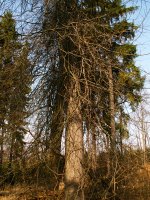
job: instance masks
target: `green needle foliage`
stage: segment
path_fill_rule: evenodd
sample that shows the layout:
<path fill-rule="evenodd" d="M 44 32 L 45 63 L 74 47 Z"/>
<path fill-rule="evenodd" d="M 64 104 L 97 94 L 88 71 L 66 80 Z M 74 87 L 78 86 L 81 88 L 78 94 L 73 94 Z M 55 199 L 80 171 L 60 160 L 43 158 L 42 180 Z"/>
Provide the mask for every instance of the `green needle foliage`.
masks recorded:
<path fill-rule="evenodd" d="M 37 131 L 35 144 L 41 145 L 46 158 L 51 156 L 51 167 L 55 179 L 59 173 L 59 160 L 61 156 L 61 143 L 63 132 L 65 132 L 66 145 L 68 144 L 65 160 L 68 165 L 72 166 L 71 161 L 66 156 L 76 151 L 67 143 L 71 138 L 74 148 L 78 146 L 78 152 L 80 155 L 75 157 L 74 163 L 79 163 L 75 165 L 77 171 L 82 171 L 81 166 L 84 159 L 79 162 L 79 158 L 83 158 L 79 149 L 83 149 L 76 140 L 82 141 L 83 134 L 88 141 L 87 156 L 89 160 L 88 167 L 95 171 L 97 165 L 93 158 L 97 156 L 96 150 L 96 146 L 101 140 L 102 134 L 107 145 L 106 152 L 111 155 L 117 144 L 117 137 L 120 141 L 121 151 L 123 155 L 122 143 L 123 139 L 128 137 L 127 124 L 128 118 L 125 108 L 127 104 L 133 109 L 140 103 L 141 99 L 140 92 L 144 83 L 144 77 L 142 77 L 139 68 L 135 65 L 134 60 L 136 57 L 136 47 L 133 43 L 134 36 L 137 28 L 133 23 L 128 21 L 127 16 L 137 8 L 130 7 L 128 8 L 119 0 L 91 0 L 83 1 L 69 0 L 71 1 L 62 0 L 60 1 L 44 1 L 43 16 L 40 29 L 37 36 L 35 32 L 33 36 L 33 56 L 35 60 L 35 66 L 33 70 L 36 79 L 35 84 L 34 96 L 37 115 Z M 81 177 L 76 177 L 76 173 L 74 170 L 73 174 L 75 179 L 74 182 L 79 181 L 77 184 L 82 188 L 80 184 Z M 73 126 L 78 131 L 79 137 L 73 140 L 76 136 L 73 130 Z M 113 159 L 107 158 L 109 164 Z"/>
<path fill-rule="evenodd" d="M 27 20 L 27 29 L 31 28 L 31 32 L 28 36 L 31 45 L 30 58 L 33 64 L 32 72 L 34 77 L 33 89 L 31 95 L 33 104 L 31 106 L 33 113 L 33 120 L 35 119 L 35 128 L 34 133 L 31 132 L 34 141 L 31 146 L 30 150 L 28 166 L 28 173 L 33 177 L 32 181 L 45 184 L 50 182 L 50 187 L 57 189 L 60 182 L 65 179 L 65 199 L 84 199 L 84 197 L 90 199 L 118 199 L 120 185 L 125 190 L 126 180 L 126 167 L 121 164 L 128 159 L 124 139 L 128 139 L 129 135 L 128 124 L 129 116 L 125 107 L 134 110 L 142 100 L 141 93 L 144 83 L 144 78 L 134 60 L 137 56 L 136 47 L 133 43 L 136 31 L 138 28 L 134 23 L 128 20 L 128 16 L 137 8 L 133 7 L 126 7 L 122 0 L 56 0 L 32 1 L 22 0 L 22 10 L 29 9 L 34 13 L 31 25 Z M 31 65 L 28 58 L 29 54 L 29 45 L 21 40 L 17 31 L 15 21 L 10 12 L 6 12 L 0 22 L 0 129 L 0 145 L 1 149 L 0 160 L 1 167 L 4 161 L 3 148 L 9 149 L 9 182 L 13 180 L 14 172 L 18 171 L 19 161 L 23 162 L 24 139 L 26 132 L 27 119 L 29 112 L 27 109 L 29 98 L 31 79 Z M 31 161 L 34 161 L 33 166 Z"/>
<path fill-rule="evenodd" d="M 1 146 L 4 146 L 9 149 L 9 161 L 11 166 L 13 161 L 14 160 L 19 158 L 21 159 L 23 151 L 24 145 L 24 139 L 26 132 L 26 128 L 27 121 L 26 119 L 28 116 L 27 108 L 29 100 L 28 96 L 30 91 L 31 79 L 31 73 L 30 71 L 31 65 L 28 58 L 29 54 L 29 49 L 28 44 L 20 42 L 19 35 L 16 30 L 16 23 L 12 16 L 11 12 L 6 12 L 1 19 L 0 24 L 0 120 L 1 142 Z M 0 153 L 3 154 L 3 152 Z"/>
<path fill-rule="evenodd" d="M 55 132 L 55 136 L 59 130 L 51 131 L 57 122 L 57 127 L 63 127 L 59 129 L 62 132 L 67 111 L 70 87 L 70 83 L 72 79 L 79 82 L 78 97 L 81 101 L 81 106 L 83 121 L 86 125 L 86 130 L 91 129 L 98 130 L 96 126 L 102 126 L 105 133 L 110 136 L 111 111 L 110 104 L 110 93 L 113 93 L 114 100 L 112 102 L 114 109 L 113 117 L 118 124 L 120 109 L 125 113 L 124 107 L 126 102 L 133 110 L 141 100 L 140 92 L 143 87 L 144 79 L 141 75 L 139 68 L 135 65 L 134 60 L 136 56 L 136 46 L 132 43 L 134 38 L 135 32 L 138 28 L 133 23 L 128 21 L 127 16 L 137 8 L 131 7 L 126 7 L 120 0 L 108 1 L 110 0 L 66 1 L 54 1 L 51 5 L 45 1 L 45 9 L 43 15 L 44 18 L 41 29 L 41 46 L 34 46 L 36 53 L 36 60 L 41 63 L 35 66 L 35 74 L 38 78 L 38 82 L 36 96 L 38 100 L 36 104 L 40 108 L 38 117 L 39 123 L 40 134 L 46 132 L 45 137 L 50 137 L 51 132 Z M 61 113 L 62 120 L 58 123 L 57 116 Z M 109 90 L 109 81 L 111 81 L 112 86 L 112 91 Z M 109 68 L 111 68 L 112 77 L 109 76 Z M 125 114 L 122 117 L 127 115 Z"/>

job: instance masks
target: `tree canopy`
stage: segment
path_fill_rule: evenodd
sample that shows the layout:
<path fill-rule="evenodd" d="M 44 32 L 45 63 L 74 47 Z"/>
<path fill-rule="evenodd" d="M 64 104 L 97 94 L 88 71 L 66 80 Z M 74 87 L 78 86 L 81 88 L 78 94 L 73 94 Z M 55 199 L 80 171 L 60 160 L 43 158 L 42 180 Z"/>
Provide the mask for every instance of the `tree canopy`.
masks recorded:
<path fill-rule="evenodd" d="M 130 115 L 126 112 L 126 107 L 134 111 L 138 106 L 142 100 L 141 90 L 143 89 L 145 77 L 142 76 L 139 67 L 134 63 L 137 56 L 136 47 L 133 42 L 138 27 L 132 22 L 128 20 L 128 15 L 136 9 L 135 7 L 128 7 L 120 0 L 74 0 L 46 1 L 32 1 L 28 5 L 26 1 L 20 5 L 24 12 L 27 16 L 31 8 L 31 13 L 37 13 L 30 20 L 21 22 L 26 26 L 27 33 L 18 33 L 16 27 L 16 23 L 11 12 L 5 12 L 0 21 L 0 112 L 1 138 L 0 142 L 1 146 L 1 166 L 3 166 L 3 150 L 6 145 L 9 149 L 9 165 L 15 177 L 13 167 L 15 168 L 18 159 L 32 168 L 27 169 L 27 173 L 33 173 L 37 180 L 45 181 L 47 176 L 50 177 L 50 186 L 53 190 L 59 187 L 58 185 L 63 179 L 65 186 L 65 200 L 76 199 L 83 200 L 88 198 L 91 190 L 93 195 L 90 199 L 117 199 L 119 185 L 119 181 L 125 180 L 125 173 L 123 178 L 118 175 L 120 168 L 123 169 L 122 163 L 128 160 L 127 149 L 124 143 L 124 139 L 129 137 L 128 122 Z M 24 139 L 27 131 L 27 118 L 29 117 L 34 128 L 29 131 L 34 140 L 28 141 L 32 146 L 25 145 Z M 29 154 L 27 154 L 30 162 L 36 162 L 33 166 L 25 160 L 23 155 L 27 147 L 29 148 Z M 7 143 L 3 141 L 9 136 Z M 87 183 L 88 181 L 94 183 L 94 185 Z M 22 173 L 22 179 L 26 176 Z M 101 191 L 97 191 L 100 185 Z M 25 14 L 22 19 L 25 20 Z M 33 172 L 36 168 L 36 174 Z M 103 168 L 101 162 L 104 164 Z"/>

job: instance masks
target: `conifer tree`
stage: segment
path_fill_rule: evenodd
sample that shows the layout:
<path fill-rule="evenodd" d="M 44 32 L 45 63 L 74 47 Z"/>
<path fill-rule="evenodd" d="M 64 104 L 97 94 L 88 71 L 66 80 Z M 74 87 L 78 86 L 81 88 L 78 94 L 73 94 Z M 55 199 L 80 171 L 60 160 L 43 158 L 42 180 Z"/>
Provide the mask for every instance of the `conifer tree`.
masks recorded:
<path fill-rule="evenodd" d="M 0 110 L 1 116 L 0 114 L 1 132 L 1 165 L 3 161 L 3 146 L 9 146 L 9 164 L 12 168 L 12 161 L 18 159 L 22 159 L 22 155 L 24 146 L 24 139 L 26 131 L 25 127 L 27 123 L 26 119 L 28 116 L 27 108 L 28 102 L 28 97 L 30 90 L 31 78 L 31 74 L 30 70 L 31 66 L 28 57 L 29 50 L 27 44 L 22 44 L 19 39 L 19 35 L 16 30 L 16 25 L 11 13 L 7 11 L 2 18 L 0 22 L 0 103 Z M 4 144 L 4 138 L 8 138 L 6 139 Z"/>
<path fill-rule="evenodd" d="M 93 149 L 96 152 L 94 145 L 96 145 L 96 136 L 105 133 L 108 141 L 112 157 L 114 156 L 116 147 L 116 120 L 119 108 L 124 108 L 124 103 L 127 103 L 133 107 L 140 101 L 140 94 L 139 92 L 142 88 L 144 79 L 141 77 L 140 70 L 134 65 L 134 59 L 136 56 L 136 47 L 130 42 L 134 37 L 134 33 L 137 28 L 135 25 L 127 20 L 126 15 L 134 10 L 133 6 L 128 8 L 119 0 L 109 1 L 105 0 L 99 1 L 92 0 L 84 1 L 57 1 L 50 4 L 46 1 L 47 8 L 46 9 L 45 17 L 42 28 L 43 43 L 45 44 L 45 49 L 41 48 L 44 53 L 40 56 L 43 66 L 47 66 L 38 88 L 44 93 L 40 98 L 47 109 L 46 114 L 48 120 L 42 128 L 47 126 L 49 120 L 49 135 L 52 135 L 52 127 L 55 127 L 55 116 L 59 113 L 57 104 L 61 98 L 61 117 L 62 121 L 56 124 L 61 124 L 62 128 L 55 132 L 53 136 L 58 134 L 61 136 L 64 129 L 66 132 L 66 149 L 65 166 L 66 188 L 66 199 L 76 198 L 81 200 L 83 197 L 81 191 L 83 187 L 82 183 L 84 175 L 83 168 L 83 134 L 90 133 L 92 140 Z M 37 71 L 43 71 L 40 66 Z M 41 109 L 42 117 L 44 110 Z M 59 137 L 59 142 L 61 141 L 61 137 Z M 70 157 L 74 158 L 73 162 Z M 44 77 L 47 77 L 46 82 Z M 43 86 L 43 79 L 45 85 Z M 83 124 L 85 129 L 83 130 Z"/>
<path fill-rule="evenodd" d="M 120 0 L 116 0 L 112 1 L 89 1 L 85 2 L 86 8 L 89 15 L 95 16 L 99 17 L 99 23 L 103 23 L 106 28 L 105 33 L 110 35 L 110 40 L 105 46 L 101 55 L 104 59 L 106 64 L 106 78 L 108 78 L 109 84 L 108 88 L 109 94 L 109 102 L 108 106 L 109 114 L 107 112 L 107 119 L 110 114 L 110 120 L 109 125 L 113 131 L 112 135 L 114 135 L 116 131 L 115 130 L 115 122 L 113 118 L 115 117 L 115 112 L 117 112 L 117 105 L 123 106 L 126 101 L 131 105 L 132 109 L 140 100 L 139 90 L 143 87 L 144 77 L 141 77 L 140 70 L 136 67 L 134 63 L 134 59 L 136 56 L 136 46 L 132 44 L 132 39 L 134 38 L 134 34 L 137 28 L 133 23 L 127 21 L 125 15 L 133 11 L 135 8 L 131 7 L 127 8 L 122 3 Z M 124 74 L 126 76 L 123 78 Z M 115 140 L 113 143 L 115 144 Z"/>
<path fill-rule="evenodd" d="M 137 27 L 133 23 L 128 21 L 127 15 L 134 11 L 133 7 L 128 8 L 124 5 L 122 0 L 45 0 L 40 12 L 44 15 L 38 18 L 36 26 L 34 22 L 33 34 L 30 39 L 33 43 L 33 51 L 31 55 L 34 65 L 33 72 L 35 76 L 35 89 L 33 92 L 33 99 L 37 116 L 37 131 L 35 134 L 35 144 L 40 143 L 38 147 L 39 157 L 43 154 L 50 157 L 50 163 L 46 163 L 57 180 L 60 175 L 60 156 L 65 159 L 64 173 L 65 185 L 65 200 L 75 199 L 78 200 L 86 198 L 84 194 L 87 179 L 91 180 L 100 178 L 96 176 L 100 166 L 97 160 L 97 148 L 99 142 L 103 144 L 106 137 L 108 147 L 105 152 L 108 153 L 108 173 L 105 174 L 109 181 L 107 188 L 108 194 L 104 198 L 112 199 L 117 199 L 115 190 L 116 188 L 115 174 L 117 170 L 118 159 L 116 163 L 117 149 L 117 138 L 119 137 L 121 155 L 123 156 L 123 147 L 122 140 L 124 135 L 128 133 L 126 126 L 128 118 L 124 107 L 127 103 L 133 110 L 141 100 L 140 90 L 143 88 L 144 79 L 141 75 L 139 68 L 135 66 L 134 59 L 136 56 L 136 46 L 132 44 Z M 20 157 L 18 149 L 23 149 L 23 140 L 25 131 L 24 127 L 25 123 L 24 119 L 27 115 L 25 108 L 29 91 L 30 74 L 28 70 L 30 64 L 27 59 L 28 49 L 20 43 L 15 29 L 15 25 L 9 12 L 0 23 L 1 28 L 0 30 L 0 62 L 1 66 L 0 79 L 2 83 L 0 87 L 0 108 L 2 112 L 0 116 L 1 133 L 1 152 L 3 152 L 3 139 L 6 134 L 10 136 L 10 165 L 12 166 L 13 159 Z M 62 135 L 65 135 L 65 144 L 61 147 Z M 94 199 L 103 199 L 100 193 Z M 65 147 L 65 155 L 63 157 L 61 149 Z M 7 82 L 2 81 L 9 74 L 9 78 Z M 4 34 L 11 26 L 10 34 Z M 92 188 L 95 193 L 93 184 L 91 188 L 89 185 L 88 192 Z M 85 142 L 85 137 L 88 141 L 88 148 Z M 8 94 L 2 92 L 4 87 Z M 88 158 L 88 164 L 84 161 Z M 38 5 L 43 4 L 43 1 L 41 1 Z M 102 185 L 102 181 L 97 183 Z M 16 91 L 22 91 L 17 94 Z M 1 164 L 3 159 L 1 155 Z M 32 4 L 36 4 L 35 0 Z M 91 175 L 95 175 L 94 179 Z M 54 183 L 53 187 L 57 185 Z"/>

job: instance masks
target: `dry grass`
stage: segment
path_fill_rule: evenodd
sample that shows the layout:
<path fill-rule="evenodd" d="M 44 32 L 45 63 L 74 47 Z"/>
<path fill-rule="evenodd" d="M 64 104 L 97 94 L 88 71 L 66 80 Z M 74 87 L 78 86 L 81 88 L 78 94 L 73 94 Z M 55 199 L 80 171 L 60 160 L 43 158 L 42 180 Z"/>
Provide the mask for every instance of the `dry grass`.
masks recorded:
<path fill-rule="evenodd" d="M 51 191 L 47 189 L 41 187 L 37 187 L 33 185 L 31 186 L 23 186 L 7 187 L 4 191 L 0 191 L 0 200 L 62 200 L 63 198 L 63 191 Z"/>
<path fill-rule="evenodd" d="M 51 191 L 47 189 L 41 187 L 33 186 L 35 185 L 30 186 L 22 185 L 23 186 L 17 185 L 19 186 L 11 187 L 6 187 L 4 191 L 0 191 L 0 200 L 63 200 L 64 198 L 64 190 L 55 191 Z M 128 177 L 128 182 L 118 197 L 122 200 L 150 200 L 150 163 L 147 163 L 139 168 L 134 174 L 132 177 Z"/>
<path fill-rule="evenodd" d="M 150 163 L 148 163 L 142 166 L 136 171 L 134 173 L 131 177 L 129 175 L 128 180 L 128 181 L 126 185 L 122 191 L 121 190 L 122 194 L 119 194 L 122 196 L 121 200 L 150 200 Z"/>
<path fill-rule="evenodd" d="M 0 200 L 14 200 L 18 199 L 16 196 L 12 195 L 13 196 L 1 197 L 0 196 Z M 23 200 L 23 199 L 22 198 L 22 200 Z"/>

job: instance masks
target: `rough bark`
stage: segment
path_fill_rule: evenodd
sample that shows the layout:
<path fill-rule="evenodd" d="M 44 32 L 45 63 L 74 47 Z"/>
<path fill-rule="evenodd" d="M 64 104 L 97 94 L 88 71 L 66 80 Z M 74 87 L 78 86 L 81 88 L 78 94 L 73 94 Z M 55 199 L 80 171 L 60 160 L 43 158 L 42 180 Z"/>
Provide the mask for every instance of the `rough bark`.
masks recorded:
<path fill-rule="evenodd" d="M 115 173 L 116 163 L 116 136 L 115 119 L 115 106 L 114 93 L 113 76 L 112 72 L 112 68 L 113 67 L 109 66 L 108 77 L 109 75 L 109 95 L 110 117 L 110 126 L 111 142 L 110 147 L 111 145 L 110 158 L 110 162 L 111 162 L 110 164 L 111 168 L 110 168 L 112 176 L 112 187 L 113 199 L 115 199 L 116 193 L 115 195 L 116 191 L 116 177 Z"/>
<path fill-rule="evenodd" d="M 78 98 L 77 92 L 77 88 L 74 86 L 72 93 L 69 100 L 68 107 L 68 112 L 67 114 L 68 118 L 68 122 L 66 138 L 66 146 L 65 153 L 66 151 L 65 160 L 65 199 L 68 200 L 83 200 L 84 198 L 84 194 L 82 186 L 83 182 L 84 175 L 83 168 L 83 132 L 82 125 L 81 108 L 80 101 Z"/>
<path fill-rule="evenodd" d="M 112 68 L 110 65 L 108 70 L 109 82 L 109 102 L 110 106 L 109 104 L 110 108 L 110 126 L 111 134 L 110 132 L 111 136 L 111 149 L 113 155 L 115 153 L 116 143 L 115 145 L 116 140 L 116 136 L 115 123 L 115 107 L 114 92 L 113 79 Z"/>

